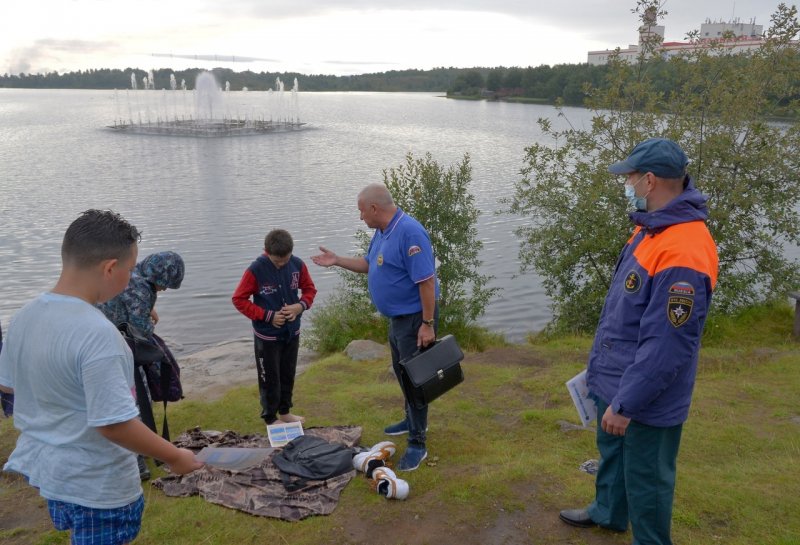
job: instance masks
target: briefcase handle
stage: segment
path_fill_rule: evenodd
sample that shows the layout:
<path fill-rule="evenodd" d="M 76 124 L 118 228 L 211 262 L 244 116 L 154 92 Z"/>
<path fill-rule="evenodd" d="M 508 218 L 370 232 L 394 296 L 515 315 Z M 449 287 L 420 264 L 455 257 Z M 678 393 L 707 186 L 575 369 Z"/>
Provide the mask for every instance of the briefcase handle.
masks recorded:
<path fill-rule="evenodd" d="M 427 346 L 419 347 L 417 347 L 417 350 L 407 359 L 413 359 L 413 358 L 430 349 L 438 343 L 441 342 L 437 339 L 433 339 L 435 340 Z"/>
<path fill-rule="evenodd" d="M 417 350 L 409 356 L 399 361 L 401 365 L 415 358 L 424 352 L 430 349 L 440 341 L 436 339 L 426 347 L 417 347 Z"/>

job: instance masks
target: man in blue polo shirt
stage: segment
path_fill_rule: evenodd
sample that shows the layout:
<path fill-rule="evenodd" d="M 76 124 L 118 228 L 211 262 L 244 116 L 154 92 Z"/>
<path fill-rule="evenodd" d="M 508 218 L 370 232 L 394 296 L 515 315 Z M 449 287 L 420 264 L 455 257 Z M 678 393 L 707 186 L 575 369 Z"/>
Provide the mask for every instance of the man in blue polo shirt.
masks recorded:
<path fill-rule="evenodd" d="M 435 341 L 438 312 L 436 303 L 439 289 L 435 271 L 435 263 L 429 235 L 421 224 L 394 204 L 392 197 L 385 185 L 376 183 L 367 186 L 358 194 L 358 206 L 361 220 L 370 228 L 375 229 L 366 257 L 342 257 L 321 246 L 322 253 L 311 258 L 315 264 L 326 267 L 338 266 L 354 272 L 367 274 L 369 292 L 376 308 L 390 319 L 389 340 L 395 374 L 400 379 L 399 362 L 411 356 L 418 348 L 427 346 Z M 405 419 L 384 429 L 387 435 L 409 434 L 408 447 L 398 465 L 399 471 L 415 470 L 426 457 L 427 406 L 419 410 L 405 402 Z"/>

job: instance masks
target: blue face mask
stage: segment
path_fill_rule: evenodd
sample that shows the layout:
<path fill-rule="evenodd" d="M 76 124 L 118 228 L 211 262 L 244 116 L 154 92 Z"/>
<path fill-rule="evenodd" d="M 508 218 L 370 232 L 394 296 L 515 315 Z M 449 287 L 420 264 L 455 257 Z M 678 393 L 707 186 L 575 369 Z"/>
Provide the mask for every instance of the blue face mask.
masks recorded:
<path fill-rule="evenodd" d="M 630 206 L 637 211 L 646 212 L 647 210 L 647 205 L 646 196 L 640 197 L 635 195 L 635 187 L 640 181 L 646 177 L 646 173 L 635 183 L 631 185 L 625 184 L 624 188 L 625 194 Z"/>

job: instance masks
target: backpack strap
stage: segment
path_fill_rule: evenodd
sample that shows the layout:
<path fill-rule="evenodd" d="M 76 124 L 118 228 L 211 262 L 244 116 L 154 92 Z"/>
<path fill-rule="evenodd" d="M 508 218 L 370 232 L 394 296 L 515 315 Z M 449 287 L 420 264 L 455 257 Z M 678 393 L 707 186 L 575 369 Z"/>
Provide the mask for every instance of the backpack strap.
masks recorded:
<path fill-rule="evenodd" d="M 164 356 L 159 363 L 160 371 L 160 382 L 163 406 L 163 411 L 162 436 L 165 440 L 170 441 L 170 435 L 167 417 L 167 399 L 173 372 L 172 364 L 166 359 L 172 357 L 163 339 L 154 333 L 151 336 L 164 354 Z"/>
<path fill-rule="evenodd" d="M 162 360 L 160 363 L 161 373 L 161 390 L 163 397 L 163 413 L 162 436 L 165 440 L 170 441 L 170 436 L 167 418 L 167 394 L 172 376 L 172 366 L 166 361 Z"/>
<path fill-rule="evenodd" d="M 142 422 L 151 430 L 157 434 L 157 429 L 155 424 L 148 390 L 146 385 L 142 376 L 143 371 L 139 365 L 134 365 L 134 378 L 137 404 Z"/>

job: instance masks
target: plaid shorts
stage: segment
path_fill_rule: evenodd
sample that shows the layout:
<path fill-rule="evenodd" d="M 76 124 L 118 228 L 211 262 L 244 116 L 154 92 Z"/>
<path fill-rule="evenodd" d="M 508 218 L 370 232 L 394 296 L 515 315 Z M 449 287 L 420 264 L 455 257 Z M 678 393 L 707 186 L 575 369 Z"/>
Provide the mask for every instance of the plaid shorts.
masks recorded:
<path fill-rule="evenodd" d="M 71 545 L 120 545 L 130 543 L 138 534 L 140 529 L 144 504 L 143 495 L 131 504 L 119 508 L 107 509 L 91 508 L 65 502 L 47 499 L 49 513 L 56 529 L 71 531 Z"/>

